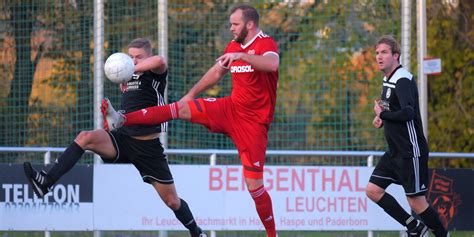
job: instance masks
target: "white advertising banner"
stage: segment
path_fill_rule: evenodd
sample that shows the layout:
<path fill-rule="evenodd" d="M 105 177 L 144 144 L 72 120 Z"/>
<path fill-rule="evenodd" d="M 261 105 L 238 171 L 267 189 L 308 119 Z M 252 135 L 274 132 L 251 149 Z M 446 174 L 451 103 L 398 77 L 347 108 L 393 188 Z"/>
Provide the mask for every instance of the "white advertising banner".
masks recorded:
<path fill-rule="evenodd" d="M 274 219 L 278 230 L 399 230 L 403 228 L 380 208 L 366 197 L 365 188 L 373 168 L 363 167 L 328 167 L 306 166 L 267 166 L 265 170 L 264 181 L 273 201 Z M 259 230 L 263 229 L 255 209 L 254 203 L 245 187 L 241 166 L 173 165 L 171 169 L 179 196 L 188 203 L 199 225 L 205 230 Z M 132 165 L 97 165 L 94 174 L 94 228 L 100 230 L 183 230 L 184 228 L 176 219 L 173 212 L 165 206 L 152 186 L 143 183 L 137 170 Z M 391 185 L 388 190 L 408 212 L 408 205 L 402 188 L 397 185 Z"/>

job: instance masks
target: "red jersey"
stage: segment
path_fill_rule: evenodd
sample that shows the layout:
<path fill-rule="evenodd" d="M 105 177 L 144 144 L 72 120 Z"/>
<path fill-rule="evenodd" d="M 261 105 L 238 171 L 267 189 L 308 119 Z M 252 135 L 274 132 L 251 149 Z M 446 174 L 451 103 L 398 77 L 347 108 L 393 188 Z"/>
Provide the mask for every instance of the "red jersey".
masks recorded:
<path fill-rule="evenodd" d="M 236 111 L 239 115 L 250 119 L 256 122 L 268 124 L 272 122 L 276 101 L 276 93 L 278 77 L 278 71 L 270 72 L 259 71 L 255 69 L 248 63 L 242 60 L 232 62 L 229 68 L 232 78 L 233 88 L 231 94 L 231 99 L 235 107 Z M 224 53 L 239 52 L 250 54 L 259 55 L 274 54 L 278 56 L 278 48 L 276 42 L 269 36 L 260 31 L 256 36 L 245 45 L 238 43 L 233 40 L 227 46 Z"/>

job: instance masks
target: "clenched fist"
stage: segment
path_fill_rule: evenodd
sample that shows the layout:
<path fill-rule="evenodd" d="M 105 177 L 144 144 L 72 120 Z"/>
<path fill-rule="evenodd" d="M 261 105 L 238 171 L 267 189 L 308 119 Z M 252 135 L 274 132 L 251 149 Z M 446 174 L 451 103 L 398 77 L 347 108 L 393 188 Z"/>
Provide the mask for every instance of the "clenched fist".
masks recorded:
<path fill-rule="evenodd" d="M 375 116 L 372 123 L 375 128 L 381 128 L 383 125 L 383 121 L 379 116 Z"/>

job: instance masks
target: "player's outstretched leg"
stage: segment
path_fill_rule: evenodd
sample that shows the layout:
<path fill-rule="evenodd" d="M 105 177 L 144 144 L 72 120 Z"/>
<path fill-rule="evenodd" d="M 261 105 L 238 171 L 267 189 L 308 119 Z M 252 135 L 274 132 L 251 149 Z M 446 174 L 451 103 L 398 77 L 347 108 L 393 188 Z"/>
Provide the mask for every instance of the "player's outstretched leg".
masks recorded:
<path fill-rule="evenodd" d="M 124 114 L 116 111 L 112 106 L 110 102 L 107 98 L 104 98 L 101 105 L 101 110 L 103 117 L 104 130 L 113 130 L 118 128 L 122 126 L 141 125 L 157 125 L 174 119 L 178 119 L 179 115 L 178 102 L 172 103 L 167 105 L 159 106 L 155 106 L 146 108 L 136 111 Z"/>
<path fill-rule="evenodd" d="M 170 104 L 159 106 L 155 106 L 124 114 L 125 120 L 124 126 L 137 125 L 158 125 L 164 122 L 179 118 L 179 108 L 178 101 Z"/>
<path fill-rule="evenodd" d="M 104 129 L 108 131 L 117 129 L 124 125 L 125 119 L 124 115 L 116 111 L 113 107 L 108 98 L 104 98 L 102 101 L 101 106 L 101 111 L 103 118 L 103 125 Z"/>

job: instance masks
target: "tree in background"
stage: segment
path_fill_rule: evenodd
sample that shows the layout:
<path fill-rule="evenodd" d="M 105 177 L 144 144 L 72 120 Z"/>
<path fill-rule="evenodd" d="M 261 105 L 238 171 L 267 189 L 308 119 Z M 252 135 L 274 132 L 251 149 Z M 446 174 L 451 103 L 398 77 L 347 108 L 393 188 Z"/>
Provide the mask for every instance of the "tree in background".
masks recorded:
<path fill-rule="evenodd" d="M 399 5 L 395 3 L 353 1 L 349 4 L 317 2 L 302 4 L 277 5 L 262 18 L 267 20 L 269 26 L 279 33 L 277 37 L 281 51 L 280 78 L 276 119 L 273 132 L 278 136 L 278 140 L 273 142 L 284 149 L 355 150 L 371 150 L 384 146 L 383 139 L 377 139 L 377 131 L 371 129 L 372 114 L 369 112 L 373 101 L 380 91 L 373 82 L 374 76 L 380 78 L 374 71 L 374 58 L 370 58 L 374 42 L 378 36 L 399 31 Z"/>
<path fill-rule="evenodd" d="M 32 1 L 21 2 L 14 1 L 8 7 L 10 15 L 10 23 L 11 35 L 14 40 L 15 46 L 14 48 L 15 64 L 13 71 L 13 79 L 9 88 L 5 99 L 6 103 L 3 102 L 0 128 L 0 132 L 4 138 L 9 139 L 2 139 L 2 143 L 6 146 L 24 146 L 26 142 L 26 127 L 29 111 L 29 107 L 28 103 L 31 93 L 35 70 L 42 53 L 42 49 L 41 44 L 36 53 L 36 55 L 32 55 L 31 41 L 35 28 L 37 9 L 37 5 Z M 29 3 L 26 8 L 25 3 Z"/>
<path fill-rule="evenodd" d="M 434 151 L 459 152 L 474 152 L 474 146 L 474 31 L 474 1 L 437 1 L 433 0 L 427 3 L 427 44 L 429 56 L 442 58 L 442 75 L 428 76 L 428 106 L 429 138 L 430 150 Z M 451 160 L 449 165 L 457 167 L 474 166 L 473 162 L 468 160 Z"/>
<path fill-rule="evenodd" d="M 76 130 L 92 125 L 92 112 L 91 108 L 92 96 L 91 64 L 92 38 L 92 5 L 90 1 L 82 0 L 67 2 L 50 1 L 10 1 L 0 4 L 0 14 L 4 31 L 2 40 L 3 46 L 12 56 L 3 58 L 2 63 L 8 66 L 2 78 L 2 84 L 7 86 L 2 87 L 0 123 L 0 145 L 17 147 L 26 146 L 63 146 L 65 141 L 70 140 Z M 76 119 L 82 116 L 84 123 L 75 123 Z"/>
<path fill-rule="evenodd" d="M 400 6 L 398 1 L 375 1 L 355 0 L 342 3 L 334 1 L 291 1 L 281 2 L 255 1 L 251 3 L 261 14 L 261 28 L 278 42 L 280 50 L 280 77 L 275 118 L 269 137 L 269 149 L 336 150 L 383 150 L 385 145 L 381 131 L 371 129 L 372 101 L 380 94 L 379 83 L 374 83 L 382 77 L 374 65 L 373 44 L 380 35 L 392 34 L 399 38 L 400 26 Z M 0 69 L 7 71 L 0 84 L 1 124 L 0 146 L 64 146 L 78 130 L 92 127 L 92 84 L 93 41 L 92 22 L 92 1 L 85 0 L 65 1 L 44 0 L 38 1 L 9 1 L 0 3 L 0 42 L 3 46 Z M 443 58 L 443 75 L 429 77 L 429 138 L 432 151 L 473 151 L 473 75 L 473 3 L 469 1 L 458 1 L 456 6 L 440 0 L 428 1 L 428 51 L 431 56 Z M 168 1 L 169 41 L 168 60 L 170 67 L 168 86 L 170 101 L 178 100 L 199 78 L 222 52 L 230 37 L 228 30 L 228 10 L 236 1 Z M 135 1 L 120 0 L 105 2 L 105 56 L 117 51 L 122 51 L 128 42 L 135 37 L 149 37 L 157 45 L 157 1 L 145 4 Z M 204 128 L 174 121 L 170 125 L 169 139 L 172 148 L 211 148 L 230 149 L 234 146 L 221 135 L 203 132 Z M 206 92 L 205 97 L 227 95 L 230 90 L 230 82 L 228 78 Z M 105 80 L 104 93 L 118 103 L 119 93 L 116 85 Z M 452 165 L 464 167 L 467 163 L 461 162 Z"/>

